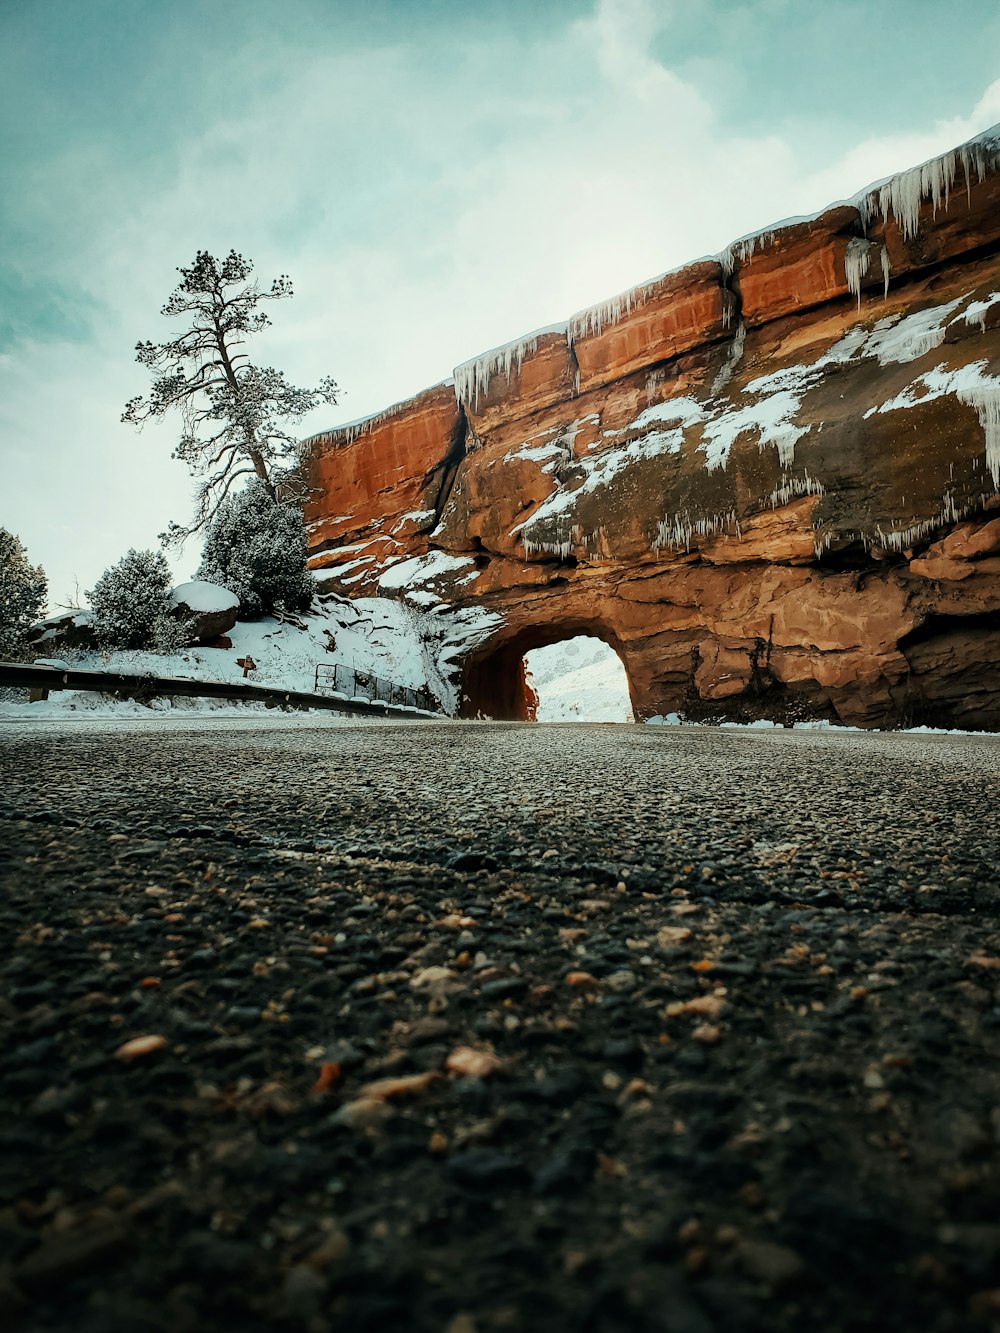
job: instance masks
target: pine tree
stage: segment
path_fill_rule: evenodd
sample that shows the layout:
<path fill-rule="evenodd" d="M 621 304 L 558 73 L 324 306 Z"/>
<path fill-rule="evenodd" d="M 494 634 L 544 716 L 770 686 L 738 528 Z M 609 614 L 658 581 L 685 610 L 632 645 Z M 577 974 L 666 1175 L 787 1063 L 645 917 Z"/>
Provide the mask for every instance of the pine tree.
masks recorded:
<path fill-rule="evenodd" d="M 105 571 L 88 594 L 93 612 L 93 628 L 97 644 L 105 650 L 124 649 L 149 649 L 166 652 L 176 649 L 183 640 L 183 631 L 171 617 L 169 596 L 172 582 L 169 566 L 162 552 L 129 550 L 120 561 Z"/>
<path fill-rule="evenodd" d="M 128 402 L 121 420 L 138 426 L 177 409 L 182 417 L 182 436 L 174 452 L 198 480 L 195 518 L 186 528 L 172 523 L 162 539 L 175 543 L 207 527 L 239 478 L 254 475 L 272 504 L 277 503 L 278 485 L 298 446 L 288 428 L 321 402 L 336 403 L 338 386 L 328 377 L 315 389 L 302 389 L 288 383 L 282 371 L 254 365 L 243 349 L 250 337 L 271 325 L 262 303 L 292 297 L 291 280 L 284 274 L 263 291 L 251 277 L 254 264 L 232 250 L 224 260 L 200 250 L 190 268 L 178 268 L 182 280 L 161 310 L 165 317 L 184 320 L 186 328 L 166 343 L 141 342 L 136 345 L 137 360 L 152 372 L 154 379 L 149 398 L 137 397 Z"/>
<path fill-rule="evenodd" d="M 45 606 L 47 595 L 47 579 L 41 566 L 34 566 L 29 563 L 25 547 L 17 536 L 0 527 L 0 659 L 17 660 L 24 650 L 27 631 L 40 616 Z"/>
<path fill-rule="evenodd" d="M 243 491 L 224 499 L 208 532 L 197 577 L 226 587 L 239 596 L 241 618 L 254 619 L 278 608 L 293 610 L 308 607 L 313 589 L 306 567 L 306 544 L 301 512 L 291 506 L 275 504 L 262 484 L 255 479 Z"/>

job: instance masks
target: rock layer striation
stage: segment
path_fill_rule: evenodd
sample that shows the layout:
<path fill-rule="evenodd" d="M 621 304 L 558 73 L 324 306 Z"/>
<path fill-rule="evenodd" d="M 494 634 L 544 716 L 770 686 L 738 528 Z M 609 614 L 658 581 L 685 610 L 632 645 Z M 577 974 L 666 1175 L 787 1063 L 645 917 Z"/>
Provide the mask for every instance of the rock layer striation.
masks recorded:
<path fill-rule="evenodd" d="M 912 723 L 1000 729 L 1000 125 L 975 140 L 810 218 L 782 224 L 458 367 L 453 379 L 362 422 L 313 437 L 305 446 L 311 564 L 346 596 L 398 595 L 447 615 L 485 610 L 456 663 L 464 714 L 512 718 L 529 715 L 522 656 L 531 648 L 581 633 L 597 634 L 620 652 L 638 716 L 821 718 L 870 727 Z"/>

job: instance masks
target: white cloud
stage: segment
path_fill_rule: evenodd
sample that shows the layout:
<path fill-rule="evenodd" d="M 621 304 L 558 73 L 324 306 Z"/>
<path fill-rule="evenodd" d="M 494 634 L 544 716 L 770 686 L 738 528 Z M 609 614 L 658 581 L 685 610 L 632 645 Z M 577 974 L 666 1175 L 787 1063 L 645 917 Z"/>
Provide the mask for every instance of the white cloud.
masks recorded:
<path fill-rule="evenodd" d="M 0 370 L 9 383 L 2 420 L 13 481 L 0 521 L 20 532 L 33 556 L 50 566 L 58 598 L 77 572 L 85 587 L 129 545 L 150 545 L 170 517 L 184 516 L 189 486 L 180 464 L 168 461 L 169 433 L 140 438 L 117 421 L 125 399 L 145 386 L 129 350 L 138 337 L 157 337 L 158 312 L 180 265 L 202 247 L 220 252 L 234 246 L 254 258 L 263 278 L 288 270 L 296 281 L 295 301 L 277 307 L 261 352 L 303 384 L 332 372 L 346 390 L 342 414 L 325 410 L 306 425 L 311 430 L 370 411 L 448 376 L 457 362 L 665 270 L 720 249 L 731 239 L 789 215 L 809 212 L 958 142 L 1000 117 L 1000 81 L 970 110 L 903 135 L 859 136 L 832 162 L 809 162 L 782 136 L 741 134 L 721 125 L 707 97 L 655 56 L 665 8 L 642 0 L 600 0 L 591 17 L 568 24 L 544 41 L 457 39 L 430 62 L 422 47 L 295 51 L 273 59 L 265 87 L 219 114 L 163 166 L 163 179 L 104 154 L 86 164 L 100 175 L 87 196 L 86 171 L 68 168 L 67 204 L 86 194 L 85 231 L 54 265 L 109 305 L 100 333 L 89 345 L 21 347 Z M 250 64 L 230 72 L 241 92 L 256 85 Z M 13 458 L 15 448 L 36 462 L 26 467 Z"/>

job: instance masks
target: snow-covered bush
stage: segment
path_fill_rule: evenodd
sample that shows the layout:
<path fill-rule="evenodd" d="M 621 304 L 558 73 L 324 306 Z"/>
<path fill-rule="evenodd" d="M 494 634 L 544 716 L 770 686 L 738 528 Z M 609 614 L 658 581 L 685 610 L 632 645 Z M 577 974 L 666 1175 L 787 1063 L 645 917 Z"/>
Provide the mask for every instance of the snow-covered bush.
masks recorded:
<path fill-rule="evenodd" d="M 209 530 L 196 578 L 227 587 L 239 597 L 241 619 L 253 619 L 279 608 L 293 610 L 308 607 L 313 587 L 306 570 L 306 541 L 301 512 L 292 506 L 276 504 L 262 484 L 254 480 L 241 492 L 224 500 Z"/>
<path fill-rule="evenodd" d="M 29 564 L 25 548 L 17 536 L 0 527 L 0 659 L 15 659 L 23 653 L 27 631 L 43 610 L 47 595 L 47 581 L 42 567 Z"/>
<path fill-rule="evenodd" d="M 171 573 L 163 552 L 130 550 L 118 563 L 106 570 L 89 593 L 93 614 L 93 628 L 97 643 L 102 649 L 151 649 L 164 652 L 174 651 L 184 639 L 183 630 L 170 615 Z"/>

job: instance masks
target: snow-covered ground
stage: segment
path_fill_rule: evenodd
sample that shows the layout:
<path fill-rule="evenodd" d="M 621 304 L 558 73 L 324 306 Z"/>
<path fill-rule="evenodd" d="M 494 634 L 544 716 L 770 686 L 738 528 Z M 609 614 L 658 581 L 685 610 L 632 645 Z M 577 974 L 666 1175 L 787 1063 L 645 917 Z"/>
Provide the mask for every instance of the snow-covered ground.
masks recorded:
<path fill-rule="evenodd" d="M 232 648 L 193 647 L 171 654 L 136 651 L 103 652 L 37 647 L 36 660 L 62 662 L 79 669 L 112 670 L 136 674 L 236 682 L 244 678 L 239 659 L 252 658 L 256 666 L 248 678 L 255 684 L 304 691 L 314 691 L 317 665 L 338 665 L 403 686 L 428 689 L 446 712 L 452 712 L 456 702 L 451 670 L 454 661 L 493 623 L 494 617 L 473 611 L 444 614 L 424 611 L 388 597 L 350 600 L 326 597 L 293 624 L 268 618 L 255 622 L 238 622 L 228 634 Z M 148 716 L 158 713 L 178 715 L 244 715 L 246 708 L 266 706 L 199 699 L 156 700 L 149 706 L 116 701 L 92 692 L 60 691 L 46 701 L 29 705 L 21 700 L 0 700 L 0 719 L 23 719 L 30 709 L 31 717 L 71 717 L 83 715 Z"/>
<path fill-rule="evenodd" d="M 544 722 L 588 721 L 630 722 L 634 720 L 626 675 L 622 662 L 612 648 L 601 640 L 590 636 L 581 636 L 530 651 L 525 659 L 530 681 L 538 696 L 537 721 Z"/>

